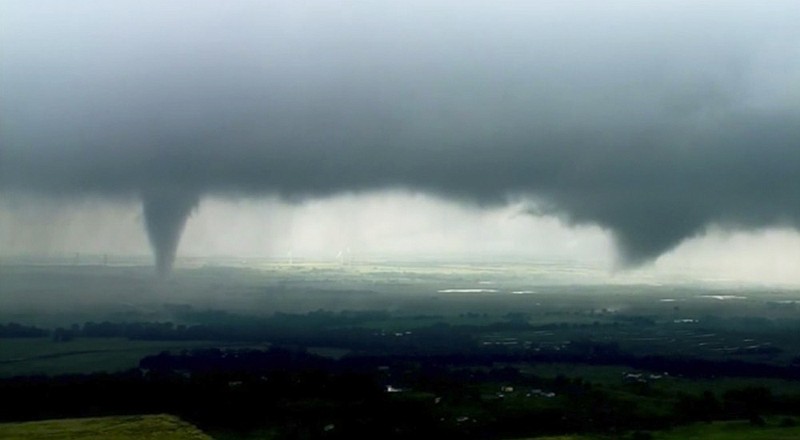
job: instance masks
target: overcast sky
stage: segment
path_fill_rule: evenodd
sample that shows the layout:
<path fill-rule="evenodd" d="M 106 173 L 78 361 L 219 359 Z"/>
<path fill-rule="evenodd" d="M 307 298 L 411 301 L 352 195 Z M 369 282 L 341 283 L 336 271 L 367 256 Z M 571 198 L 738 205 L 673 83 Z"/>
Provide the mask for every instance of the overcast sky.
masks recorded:
<path fill-rule="evenodd" d="M 734 273 L 758 263 L 764 281 L 785 277 L 798 260 L 796 228 L 800 221 L 800 4 L 794 1 L 642 2 L 607 1 L 499 2 L 300 2 L 3 1 L 0 5 L 0 242 L 4 254 L 90 249 L 144 252 L 149 240 L 167 256 L 190 211 L 180 254 L 268 254 L 337 252 L 345 247 L 378 254 L 456 254 L 471 253 L 599 261 L 609 267 L 673 264 Z"/>

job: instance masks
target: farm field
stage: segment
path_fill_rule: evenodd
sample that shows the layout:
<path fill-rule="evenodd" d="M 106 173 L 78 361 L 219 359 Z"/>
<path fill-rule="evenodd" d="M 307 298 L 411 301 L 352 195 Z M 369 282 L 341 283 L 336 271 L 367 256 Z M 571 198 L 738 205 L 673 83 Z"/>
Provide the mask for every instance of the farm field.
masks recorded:
<path fill-rule="evenodd" d="M 193 349 L 220 345 L 205 341 L 184 341 L 177 343 L 173 341 L 132 341 L 125 338 L 84 338 L 63 342 L 56 342 L 48 338 L 32 338 L 4 339 L 0 338 L 0 377 L 8 377 L 18 375 L 53 375 L 98 372 L 116 372 L 136 367 L 142 357 L 169 350 Z"/>

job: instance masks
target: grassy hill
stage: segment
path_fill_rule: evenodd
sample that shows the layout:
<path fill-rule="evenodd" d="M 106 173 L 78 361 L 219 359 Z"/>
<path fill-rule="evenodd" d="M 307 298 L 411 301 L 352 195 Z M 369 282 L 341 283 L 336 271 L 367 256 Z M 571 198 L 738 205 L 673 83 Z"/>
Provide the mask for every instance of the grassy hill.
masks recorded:
<path fill-rule="evenodd" d="M 46 440 L 80 440 L 97 439 L 120 440 L 137 440 L 141 439 L 156 440 L 213 440 L 194 426 L 170 415 L 147 415 L 145 416 L 129 416 L 94 418 L 51 420 L 32 422 L 0 424 L 0 438 L 7 439 Z"/>
<path fill-rule="evenodd" d="M 704 423 L 696 424 L 663 431 L 650 432 L 652 440 L 675 440 L 690 439 L 713 440 L 794 440 L 800 438 L 800 426 L 783 426 L 778 418 L 770 418 L 764 426 L 755 426 L 746 421 L 735 421 Z M 576 435 L 569 436 L 539 437 L 531 440 L 609 440 L 620 437 L 595 436 L 586 436 Z M 631 433 L 627 437 L 623 435 L 622 439 L 631 439 L 635 438 Z"/>

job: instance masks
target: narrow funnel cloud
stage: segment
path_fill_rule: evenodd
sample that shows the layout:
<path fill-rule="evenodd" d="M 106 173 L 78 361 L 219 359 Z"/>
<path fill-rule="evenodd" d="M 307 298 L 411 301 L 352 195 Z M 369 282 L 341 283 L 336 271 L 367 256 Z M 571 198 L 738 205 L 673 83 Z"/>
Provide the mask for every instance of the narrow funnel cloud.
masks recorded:
<path fill-rule="evenodd" d="M 154 254 L 157 273 L 162 278 L 167 276 L 172 270 L 178 246 L 185 223 L 192 210 L 198 204 L 198 197 L 181 193 L 158 192 L 143 195 L 143 210 L 147 232 Z"/>

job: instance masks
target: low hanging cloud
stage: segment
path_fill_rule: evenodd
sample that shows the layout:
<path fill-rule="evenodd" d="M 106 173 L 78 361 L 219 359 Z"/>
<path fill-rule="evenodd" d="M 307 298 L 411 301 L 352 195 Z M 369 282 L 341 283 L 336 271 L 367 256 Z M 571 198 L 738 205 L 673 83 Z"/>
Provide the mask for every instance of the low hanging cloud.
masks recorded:
<path fill-rule="evenodd" d="M 639 2 L 374 2 L 370 3 L 298 2 L 42 2 L 9 1 L 0 6 L 0 193 L 43 195 L 62 199 L 141 197 L 148 231 L 160 271 L 168 273 L 186 217 L 204 196 L 276 195 L 294 201 L 343 193 L 407 188 L 481 207 L 528 199 L 532 213 L 554 214 L 571 223 L 600 225 L 612 232 L 624 264 L 637 264 L 653 259 L 713 224 L 742 229 L 800 225 L 800 70 L 800 5 L 786 0 L 755 7 L 745 2 L 643 4 Z"/>

